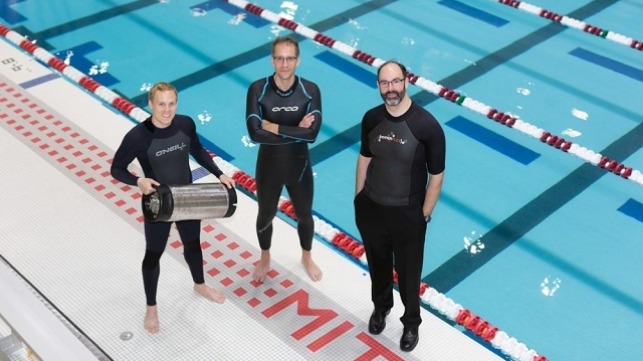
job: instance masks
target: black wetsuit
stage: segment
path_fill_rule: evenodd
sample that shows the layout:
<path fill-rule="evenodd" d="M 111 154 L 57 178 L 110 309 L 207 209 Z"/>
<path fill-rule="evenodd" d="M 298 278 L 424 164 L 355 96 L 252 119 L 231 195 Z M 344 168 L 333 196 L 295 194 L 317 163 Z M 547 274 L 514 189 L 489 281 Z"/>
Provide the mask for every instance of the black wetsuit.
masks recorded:
<path fill-rule="evenodd" d="M 441 174 L 445 167 L 445 140 L 443 130 L 435 118 L 423 108 L 413 103 L 408 111 L 400 117 L 391 117 L 383 104 L 368 111 L 363 118 L 360 155 L 371 158 L 367 171 L 364 187 L 355 199 L 356 222 L 364 243 L 372 284 L 372 300 L 377 311 L 390 309 L 393 305 L 393 265 L 398 275 L 398 283 L 405 312 L 401 319 L 404 327 L 414 327 L 421 324 L 419 296 L 425 237 L 427 226 L 422 209 L 426 193 L 428 174 Z"/>
<path fill-rule="evenodd" d="M 292 87 L 286 91 L 280 91 L 274 82 L 273 76 L 254 81 L 248 89 L 246 108 L 246 122 L 250 138 L 255 142 L 260 144 L 256 166 L 257 197 L 259 210 L 256 222 L 257 236 L 262 250 L 267 250 L 271 247 L 272 229 L 272 220 L 276 214 L 279 200 L 283 187 L 286 187 L 294 208 L 301 248 L 305 250 L 311 250 L 314 231 L 314 224 L 312 216 L 313 182 L 312 170 L 309 158 L 308 144 L 315 141 L 321 126 L 321 96 L 318 87 L 313 83 L 297 76 Z M 260 124 L 263 119 L 279 124 L 279 136 L 264 130 Z M 309 128 L 299 127 L 299 123 L 305 115 L 310 113 L 314 114 L 315 120 Z"/>
<path fill-rule="evenodd" d="M 202 145 L 197 135 L 195 122 L 189 117 L 177 114 L 168 128 L 156 128 L 150 118 L 138 124 L 127 133 L 115 154 L 110 172 L 114 178 L 129 185 L 137 185 L 138 176 L 131 173 L 127 168 L 134 159 L 138 159 L 146 178 L 153 179 L 162 184 L 181 185 L 192 183 L 192 175 L 189 163 L 190 154 L 199 164 L 218 177 L 223 174 Z M 143 278 L 148 306 L 155 306 L 157 288 L 160 271 L 159 260 L 166 246 L 172 222 L 149 222 L 145 220 L 144 225 L 146 244 L 146 252 L 142 267 Z M 184 246 L 184 257 L 189 267 L 194 283 L 204 284 L 203 261 L 200 243 L 200 220 L 186 220 L 175 222 L 178 231 Z"/>

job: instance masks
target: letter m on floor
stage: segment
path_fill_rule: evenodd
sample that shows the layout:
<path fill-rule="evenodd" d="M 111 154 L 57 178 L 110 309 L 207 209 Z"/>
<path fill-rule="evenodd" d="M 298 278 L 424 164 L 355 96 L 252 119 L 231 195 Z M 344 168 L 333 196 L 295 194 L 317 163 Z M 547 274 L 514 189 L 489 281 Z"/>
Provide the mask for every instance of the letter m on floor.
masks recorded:
<path fill-rule="evenodd" d="M 273 305 L 262 312 L 265 317 L 269 318 L 282 311 L 295 302 L 297 305 L 297 314 L 301 316 L 317 316 L 314 320 L 295 331 L 292 335 L 296 340 L 300 340 L 309 334 L 330 321 L 338 315 L 335 311 L 327 309 L 313 309 L 309 307 L 309 294 L 302 290 L 298 290 L 289 296 Z"/>

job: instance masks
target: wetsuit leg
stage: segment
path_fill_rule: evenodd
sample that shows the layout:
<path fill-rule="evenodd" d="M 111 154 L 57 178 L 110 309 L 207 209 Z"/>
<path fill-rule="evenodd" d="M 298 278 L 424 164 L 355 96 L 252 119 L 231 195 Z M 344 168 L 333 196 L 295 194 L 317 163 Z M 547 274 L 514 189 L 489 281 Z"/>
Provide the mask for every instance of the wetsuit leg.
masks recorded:
<path fill-rule="evenodd" d="M 286 186 L 290 198 L 292 202 L 297 220 L 297 227 L 300 245 L 303 250 L 310 251 L 312 248 L 312 242 L 314 234 L 314 223 L 312 215 L 312 209 L 314 186 L 312 171 L 307 158 L 302 164 L 299 171 L 293 174 L 298 179 L 290 180 Z"/>
<path fill-rule="evenodd" d="M 276 214 L 279 200 L 283 186 L 280 184 L 275 184 L 263 181 L 264 182 L 257 181 L 257 189 L 258 211 L 256 223 L 256 230 L 261 250 L 266 250 L 270 249 L 273 230 L 272 222 Z"/>
<path fill-rule="evenodd" d="M 156 297 L 160 272 L 160 259 L 165 248 L 171 227 L 171 223 L 165 223 L 161 222 L 157 223 L 149 222 L 145 221 L 144 227 L 146 242 L 146 251 L 144 259 L 142 263 L 142 273 L 147 305 L 152 306 L 156 305 Z"/>
<path fill-rule="evenodd" d="M 176 225 L 184 247 L 184 258 L 189 267 L 194 283 L 199 284 L 204 284 L 203 259 L 200 242 L 201 220 L 187 220 L 185 221 L 177 221 Z"/>

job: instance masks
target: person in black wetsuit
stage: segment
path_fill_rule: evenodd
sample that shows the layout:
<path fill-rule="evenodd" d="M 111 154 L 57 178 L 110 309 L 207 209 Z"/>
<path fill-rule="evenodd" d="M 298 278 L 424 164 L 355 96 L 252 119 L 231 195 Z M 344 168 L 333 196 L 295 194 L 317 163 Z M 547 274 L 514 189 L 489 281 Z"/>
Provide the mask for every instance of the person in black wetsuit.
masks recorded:
<path fill-rule="evenodd" d="M 390 60 L 378 68 L 378 87 L 384 103 L 367 111 L 362 119 L 361 144 L 356 173 L 356 196 L 354 201 L 357 226 L 364 243 L 371 281 L 371 294 L 374 310 L 369 320 L 369 333 L 378 334 L 384 330 L 386 317 L 393 305 L 393 268 L 397 272 L 400 296 L 406 310 L 400 319 L 404 327 L 399 347 L 406 352 L 414 349 L 419 339 L 418 327 L 421 321 L 419 296 L 426 230 L 442 187 L 445 165 L 445 136 L 440 124 L 427 110 L 412 102 L 406 92 L 408 84 L 406 67 Z"/>
<path fill-rule="evenodd" d="M 175 87 L 167 83 L 161 82 L 156 84 L 150 89 L 148 97 L 152 115 L 143 122 L 138 124 L 126 134 L 114 157 L 111 169 L 111 173 L 114 178 L 129 185 L 137 185 L 143 194 L 153 193 L 160 184 L 182 185 L 192 183 L 192 175 L 189 163 L 190 154 L 202 166 L 214 175 L 229 188 L 234 187 L 234 181 L 223 173 L 216 165 L 199 140 L 193 119 L 187 116 L 176 114 L 178 95 Z M 159 324 L 156 298 L 160 269 L 160 259 L 166 246 L 172 222 L 149 222 L 145 220 L 144 224 L 146 251 L 142 264 L 142 273 L 147 305 L 144 326 L 149 333 L 159 332 Z M 200 242 L 201 220 L 185 220 L 175 222 L 184 247 L 184 257 L 189 267 L 196 292 L 206 298 L 217 303 L 223 303 L 225 298 L 222 292 L 205 284 L 203 268 L 203 260 Z M 136 158 L 143 170 L 144 176 L 133 175 L 127 168 Z"/>
<path fill-rule="evenodd" d="M 273 228 L 272 222 L 276 214 L 281 193 L 284 185 L 291 199 L 297 221 L 297 228 L 302 254 L 302 262 L 310 278 L 314 281 L 322 279 L 322 272 L 313 260 L 311 254 L 314 225 L 312 214 L 313 188 L 313 178 L 308 149 L 308 144 L 315 141 L 322 123 L 321 108 L 321 95 L 317 85 L 296 75 L 295 71 L 300 62 L 299 53 L 299 46 L 296 40 L 290 37 L 279 37 L 272 44 L 272 64 L 275 70 L 273 75 L 257 80 L 250 85 L 247 93 L 246 112 L 246 122 L 250 138 L 256 143 L 260 144 L 256 166 L 258 213 L 256 221 L 256 230 L 261 250 L 261 256 L 253 271 L 253 281 L 263 283 L 270 268 L 270 251 Z"/>

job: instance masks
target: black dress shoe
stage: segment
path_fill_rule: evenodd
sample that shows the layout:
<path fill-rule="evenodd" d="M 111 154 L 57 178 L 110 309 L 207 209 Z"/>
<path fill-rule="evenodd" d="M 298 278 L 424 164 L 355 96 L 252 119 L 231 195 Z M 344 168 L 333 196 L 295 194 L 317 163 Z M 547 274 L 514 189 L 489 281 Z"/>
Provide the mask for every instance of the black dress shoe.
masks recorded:
<path fill-rule="evenodd" d="M 404 328 L 402 336 L 400 340 L 400 347 L 402 351 L 409 352 L 413 350 L 417 346 L 419 339 L 419 335 L 418 328 L 417 327 L 413 328 Z"/>
<path fill-rule="evenodd" d="M 383 311 L 374 310 L 369 320 L 368 330 L 370 334 L 379 335 L 383 331 L 386 325 L 386 316 L 390 313 L 390 309 Z"/>

